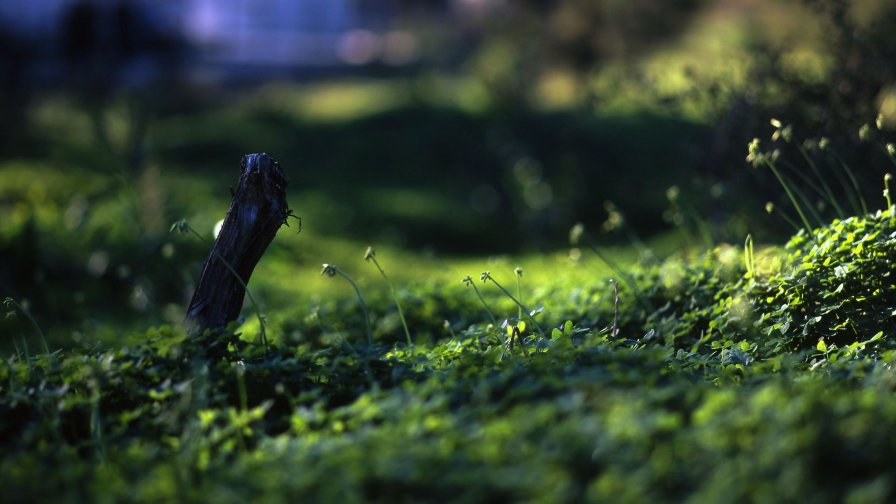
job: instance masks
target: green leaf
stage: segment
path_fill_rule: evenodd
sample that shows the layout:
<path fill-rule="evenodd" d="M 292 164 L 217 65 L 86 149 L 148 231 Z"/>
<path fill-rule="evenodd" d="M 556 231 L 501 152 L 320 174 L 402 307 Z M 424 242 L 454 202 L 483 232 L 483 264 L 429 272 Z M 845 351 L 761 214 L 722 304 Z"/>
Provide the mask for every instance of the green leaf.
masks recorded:
<path fill-rule="evenodd" d="M 871 338 L 863 343 L 864 344 L 871 343 L 877 341 L 883 337 L 883 331 L 880 331 L 877 333 Z"/>

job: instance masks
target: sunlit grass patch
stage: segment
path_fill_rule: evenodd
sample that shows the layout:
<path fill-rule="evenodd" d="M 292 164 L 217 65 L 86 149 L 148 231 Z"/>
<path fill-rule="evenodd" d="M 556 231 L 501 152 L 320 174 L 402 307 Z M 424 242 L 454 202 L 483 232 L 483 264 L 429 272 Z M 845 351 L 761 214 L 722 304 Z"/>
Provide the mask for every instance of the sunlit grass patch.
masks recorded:
<path fill-rule="evenodd" d="M 368 116 L 395 108 L 408 102 L 408 83 L 395 80 L 342 79 L 296 86 L 290 83 L 268 85 L 252 94 L 244 103 L 248 106 L 270 107 L 275 104 L 277 108 L 303 120 L 319 122 L 346 121 Z"/>

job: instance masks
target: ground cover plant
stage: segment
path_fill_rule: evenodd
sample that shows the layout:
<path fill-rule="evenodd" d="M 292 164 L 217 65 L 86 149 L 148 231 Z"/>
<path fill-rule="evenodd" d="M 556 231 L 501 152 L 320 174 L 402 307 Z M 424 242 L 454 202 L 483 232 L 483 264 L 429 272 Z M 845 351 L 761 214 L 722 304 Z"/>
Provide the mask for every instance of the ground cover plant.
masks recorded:
<path fill-rule="evenodd" d="M 21 320 L 13 354 L 5 355 L 0 370 L 0 436 L 5 450 L 0 465 L 3 500 L 108 501 L 396 501 L 671 502 L 750 501 L 884 502 L 896 494 L 892 459 L 896 452 L 892 331 L 896 317 L 896 286 L 891 273 L 896 241 L 896 208 L 892 207 L 795 234 L 783 248 L 717 247 L 704 254 L 649 261 L 627 268 L 628 281 L 612 287 L 606 275 L 561 275 L 536 288 L 521 280 L 514 295 L 507 287 L 525 271 L 483 272 L 449 286 L 427 281 L 372 296 L 367 303 L 329 302 L 307 311 L 301 308 L 270 321 L 268 346 L 260 345 L 250 323 L 219 336 L 228 346 L 222 358 L 209 358 L 201 341 L 173 325 L 146 330 L 133 345 L 50 352 L 41 346 L 39 328 L 22 305 L 8 299 L 9 315 Z M 367 310 L 380 315 L 367 338 Z M 402 305 L 400 323 L 389 318 Z"/>

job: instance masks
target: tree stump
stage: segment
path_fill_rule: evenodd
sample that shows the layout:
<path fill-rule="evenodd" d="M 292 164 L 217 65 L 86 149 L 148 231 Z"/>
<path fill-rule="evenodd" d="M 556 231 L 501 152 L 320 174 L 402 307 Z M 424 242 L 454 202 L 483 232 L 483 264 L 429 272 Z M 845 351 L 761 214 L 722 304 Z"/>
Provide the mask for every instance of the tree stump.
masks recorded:
<path fill-rule="evenodd" d="M 291 213 L 285 198 L 285 189 L 288 182 L 279 164 L 265 153 L 253 153 L 242 157 L 241 172 L 238 187 L 232 194 L 231 204 L 219 233 L 215 240 L 187 310 L 186 320 L 189 331 L 198 335 L 206 330 L 223 328 L 238 317 L 244 302 L 245 288 L 256 265 L 281 226 Z"/>

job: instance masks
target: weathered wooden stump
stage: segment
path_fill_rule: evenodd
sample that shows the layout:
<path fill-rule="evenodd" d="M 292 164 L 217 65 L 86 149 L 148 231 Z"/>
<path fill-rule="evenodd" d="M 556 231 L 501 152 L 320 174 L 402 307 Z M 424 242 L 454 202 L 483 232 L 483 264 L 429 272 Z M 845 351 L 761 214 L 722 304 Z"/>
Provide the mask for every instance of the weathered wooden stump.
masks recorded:
<path fill-rule="evenodd" d="M 241 173 L 237 189 L 232 192 L 231 204 L 219 233 L 213 245 L 187 310 L 186 323 L 191 333 L 200 334 L 206 330 L 223 328 L 238 317 L 244 301 L 245 288 L 256 265 L 281 226 L 291 213 L 285 198 L 285 189 L 288 182 L 279 164 L 265 153 L 253 153 L 243 157 L 241 164 Z"/>

